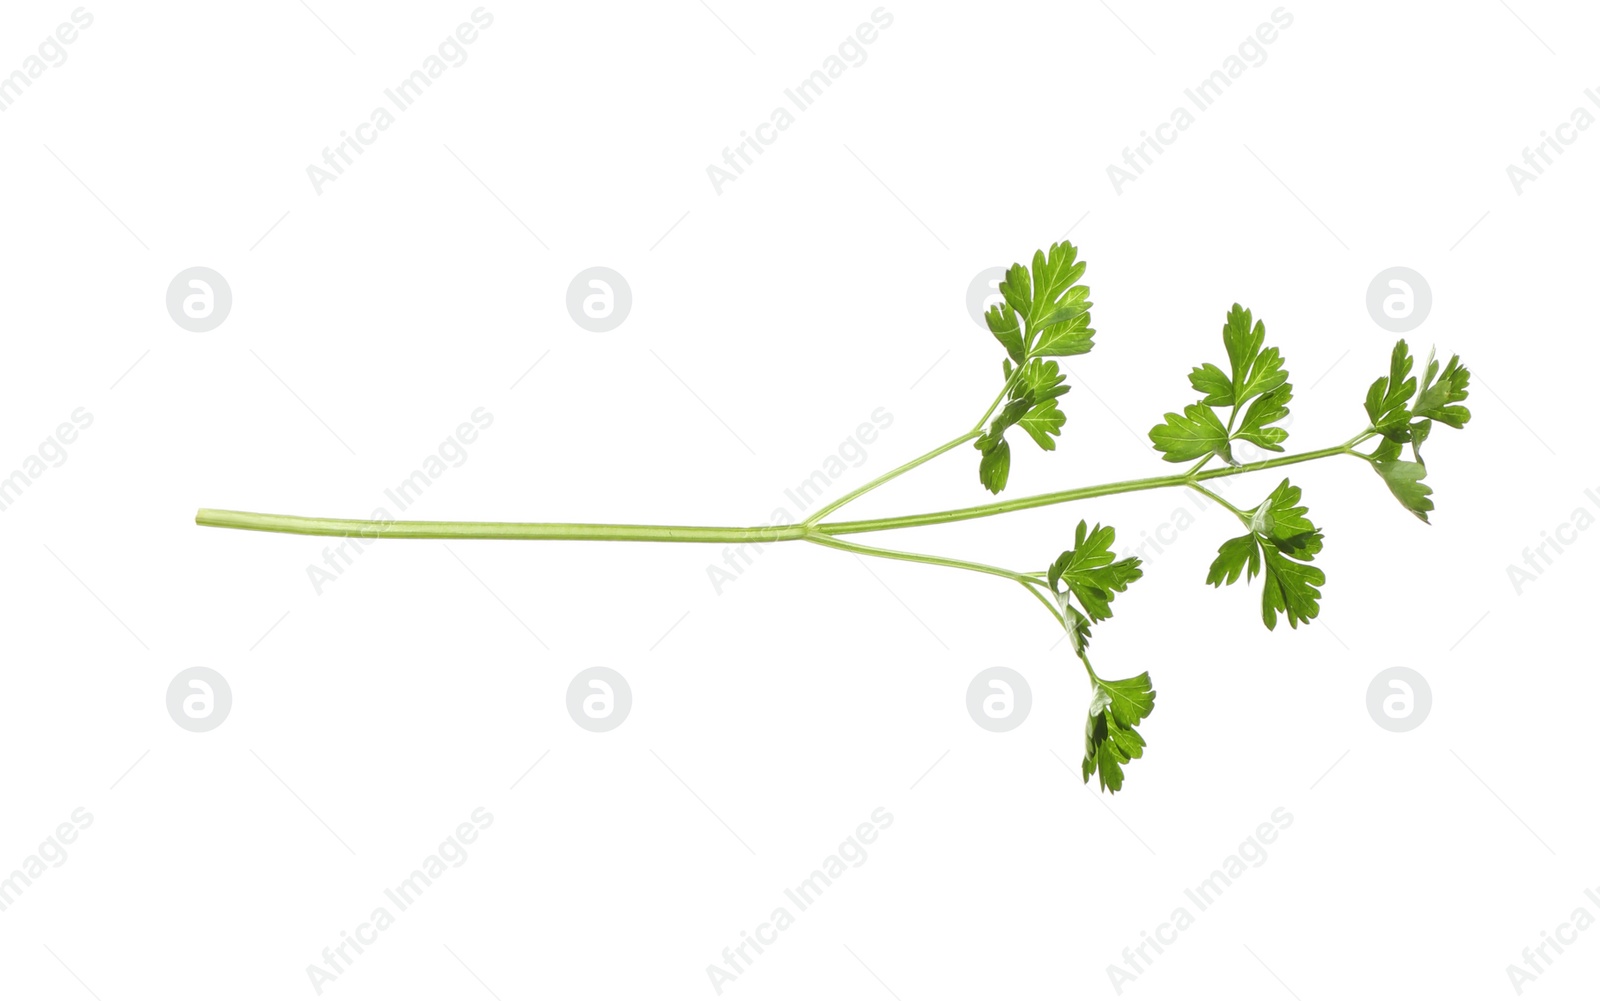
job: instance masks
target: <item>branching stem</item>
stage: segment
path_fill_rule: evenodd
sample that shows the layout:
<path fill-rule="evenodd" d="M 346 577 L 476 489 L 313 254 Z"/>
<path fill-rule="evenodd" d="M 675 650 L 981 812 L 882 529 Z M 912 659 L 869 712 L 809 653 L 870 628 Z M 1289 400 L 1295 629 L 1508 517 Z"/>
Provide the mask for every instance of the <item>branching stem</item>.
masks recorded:
<path fill-rule="evenodd" d="M 435 521 L 391 521 L 305 517 L 202 508 L 196 514 L 196 523 L 203 526 L 317 536 L 352 537 L 360 539 L 482 539 L 683 542 L 738 544 L 807 540 L 823 544 L 820 538 L 950 523 L 1098 497 L 1170 487 L 1198 487 L 1200 482 L 1346 454 L 1366 458 L 1353 447 L 1375 434 L 1369 430 L 1341 445 L 1234 466 L 1087 486 L 943 511 L 864 520 L 747 527 L 684 526 L 615 524 Z M 841 498 L 846 501 L 976 436 L 969 433 Z M 902 553 L 895 556 L 954 566 L 962 562 Z M 1001 570 L 1001 575 L 1038 582 L 1037 576 Z"/>

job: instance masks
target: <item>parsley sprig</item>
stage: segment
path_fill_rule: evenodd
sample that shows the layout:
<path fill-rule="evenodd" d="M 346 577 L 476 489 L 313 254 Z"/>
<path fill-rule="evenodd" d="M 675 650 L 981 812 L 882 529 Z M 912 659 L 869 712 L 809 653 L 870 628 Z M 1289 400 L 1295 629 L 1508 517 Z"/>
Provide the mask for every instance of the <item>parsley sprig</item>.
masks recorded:
<path fill-rule="evenodd" d="M 607 524 L 387 521 L 298 517 L 201 508 L 195 520 L 201 525 L 309 535 L 427 539 L 564 539 L 732 544 L 802 541 L 868 556 L 909 561 L 983 573 L 1017 583 L 1049 611 L 1091 683 L 1082 774 L 1113 794 L 1124 786 L 1124 766 L 1143 755 L 1147 743 L 1138 729 L 1154 711 L 1155 693 L 1148 671 L 1119 681 L 1102 678 L 1088 660 L 1091 628 L 1112 618 L 1113 603 L 1144 575 L 1137 557 L 1117 558 L 1113 527 L 1080 520 L 1070 543 L 1043 572 L 1025 572 L 972 561 L 864 545 L 841 536 L 947 523 L 1137 491 L 1185 487 L 1211 498 L 1239 519 L 1244 534 L 1222 540 L 1205 580 L 1216 588 L 1262 578 L 1261 618 L 1270 631 L 1283 619 L 1294 630 L 1319 615 L 1326 574 L 1314 563 L 1324 547 L 1323 531 L 1311 520 L 1300 489 L 1285 478 L 1255 506 L 1241 509 L 1206 486 L 1209 481 L 1342 455 L 1364 460 L 1405 508 L 1426 523 L 1435 507 L 1422 450 L 1438 426 L 1461 429 L 1471 418 L 1465 405 L 1471 375 L 1456 356 L 1442 364 L 1430 353 L 1419 375 L 1405 340 L 1394 346 L 1387 373 L 1373 383 L 1364 401 L 1367 426 L 1342 444 L 1291 454 L 1284 451 L 1293 390 L 1282 352 L 1266 343 L 1266 324 L 1235 303 L 1222 327 L 1223 355 L 1194 367 L 1187 378 L 1199 399 L 1165 415 L 1148 436 L 1167 462 L 1193 464 L 1180 473 L 1078 487 L 953 509 L 852 521 L 830 519 L 840 507 L 969 442 L 979 452 L 978 481 L 993 496 L 1004 492 L 1011 471 L 1013 429 L 1019 429 L 1043 451 L 1054 451 L 1066 424 L 1063 401 L 1070 389 L 1057 358 L 1088 353 L 1094 344 L 1088 287 L 1079 283 L 1086 269 L 1076 247 L 1064 241 L 1034 253 L 1029 267 L 1013 263 L 999 287 L 1002 300 L 986 312 L 987 327 L 1004 351 L 1001 390 L 970 430 L 833 500 L 800 524 L 738 528 Z M 1235 453 L 1240 442 L 1276 455 L 1242 463 Z"/>

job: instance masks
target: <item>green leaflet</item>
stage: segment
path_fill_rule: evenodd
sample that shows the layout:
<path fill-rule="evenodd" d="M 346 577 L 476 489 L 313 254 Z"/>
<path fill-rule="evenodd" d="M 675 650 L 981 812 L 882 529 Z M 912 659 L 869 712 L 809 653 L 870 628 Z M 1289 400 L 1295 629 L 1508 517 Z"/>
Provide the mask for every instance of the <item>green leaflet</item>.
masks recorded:
<path fill-rule="evenodd" d="M 1021 328 L 1017 314 L 1009 303 L 992 305 L 985 315 L 986 322 L 991 332 L 1006 350 L 1011 362 L 1021 364 L 1025 357 Z"/>
<path fill-rule="evenodd" d="M 1251 312 L 1235 302 L 1226 319 L 1223 331 L 1224 342 L 1231 368 L 1232 398 L 1226 401 L 1228 405 L 1239 406 L 1260 394 L 1275 389 L 1287 380 L 1287 373 L 1282 370 L 1282 360 L 1277 348 L 1263 348 L 1266 330 L 1263 321 L 1255 321 L 1253 325 Z"/>
<path fill-rule="evenodd" d="M 1284 613 L 1291 628 L 1296 628 L 1301 623 L 1309 623 L 1319 612 L 1320 587 L 1325 584 L 1325 575 L 1320 568 L 1291 560 L 1279 550 L 1271 546 L 1264 546 L 1262 551 L 1266 569 L 1263 590 L 1263 619 L 1269 630 L 1275 629 L 1278 612 Z"/>
<path fill-rule="evenodd" d="M 1428 514 L 1435 507 L 1431 499 L 1432 488 L 1422 481 L 1427 472 L 1423 463 L 1396 459 L 1374 461 L 1372 465 L 1382 478 L 1393 494 L 1408 510 L 1425 523 L 1429 521 Z"/>
<path fill-rule="evenodd" d="M 1283 452 L 1282 442 L 1289 436 L 1286 429 L 1270 426 L 1289 415 L 1288 404 L 1292 398 L 1292 386 L 1285 384 L 1256 398 L 1246 411 L 1238 429 L 1232 436 L 1234 440 L 1246 440 L 1270 451 Z"/>
<path fill-rule="evenodd" d="M 1055 437 L 1059 435 L 1066 418 L 1054 401 L 1047 401 L 1034 405 L 1018 422 L 1018 426 L 1022 427 L 1042 449 L 1047 451 L 1056 449 Z"/>
<path fill-rule="evenodd" d="M 984 451 L 980 463 L 980 480 L 987 489 L 996 494 L 1003 490 L 1008 479 L 1010 467 L 1010 445 L 1002 437 L 995 445 Z"/>
<path fill-rule="evenodd" d="M 1200 402 L 1208 406 L 1231 406 L 1233 399 L 1233 388 L 1231 378 L 1214 364 L 1208 362 L 1192 370 L 1189 377 L 1192 387 L 1205 396 Z"/>
<path fill-rule="evenodd" d="M 1215 454 L 1226 448 L 1229 433 L 1212 407 L 1197 403 L 1186 407 L 1183 415 L 1172 413 L 1165 414 L 1165 423 L 1151 429 L 1149 435 L 1157 450 L 1163 452 L 1167 461 L 1184 462 Z"/>
<path fill-rule="evenodd" d="M 1225 541 L 1219 548 L 1218 555 L 1209 568 L 1206 582 L 1215 586 L 1235 583 L 1248 566 L 1248 580 L 1253 580 L 1260 570 L 1260 549 L 1256 534 L 1252 533 Z"/>

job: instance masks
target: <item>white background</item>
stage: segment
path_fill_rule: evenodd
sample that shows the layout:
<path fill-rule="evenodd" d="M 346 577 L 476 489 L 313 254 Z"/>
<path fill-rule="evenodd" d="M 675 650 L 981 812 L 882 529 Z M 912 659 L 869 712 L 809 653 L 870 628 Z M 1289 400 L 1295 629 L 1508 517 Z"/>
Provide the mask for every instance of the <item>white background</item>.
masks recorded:
<path fill-rule="evenodd" d="M 1517 594 L 1506 570 L 1600 491 L 1591 432 L 1596 129 L 1517 195 L 1505 171 L 1598 87 L 1594 12 L 1547 1 L 1287 6 L 1294 24 L 1139 180 L 1116 193 L 1105 171 L 1271 16 L 1264 3 L 889 5 L 893 26 L 720 196 L 705 171 L 871 16 L 872 3 L 490 4 L 494 25 L 322 195 L 305 173 L 470 15 L 474 4 L 285 1 L 241 6 L 174 2 L 90 6 L 95 23 L 0 116 L 6 195 L 0 206 L 0 472 L 17 468 L 78 406 L 94 423 L 0 518 L 5 677 L 0 872 L 19 865 L 79 806 L 94 816 L 67 854 L 0 915 L 2 993 L 29 998 L 314 998 L 307 971 L 480 805 L 495 817 L 468 855 L 323 991 L 333 997 L 716 997 L 706 972 L 879 806 L 895 819 L 854 867 L 723 992 L 749 998 L 1115 997 L 1107 971 L 1280 806 L 1295 818 L 1268 853 L 1123 993 L 1148 998 L 1515 997 L 1505 969 L 1600 887 L 1592 775 L 1594 531 Z M 1088 686 L 1044 611 L 1004 580 L 787 544 L 771 548 L 719 596 L 707 578 L 719 547 L 565 543 L 383 542 L 317 595 L 306 575 L 328 540 L 196 528 L 198 506 L 362 518 L 479 406 L 495 421 L 406 517 L 759 524 L 879 406 L 894 417 L 846 488 L 961 432 L 999 388 L 1001 351 L 964 306 L 973 275 L 1029 256 L 1070 230 L 1090 265 L 1097 347 L 1074 360 L 1062 448 L 1049 456 L 1017 437 L 1010 496 L 1168 471 L 1143 432 L 1192 399 L 1187 369 L 1222 356 L 1218 330 L 1235 300 L 1262 316 L 1296 383 L 1291 449 L 1337 444 L 1365 426 L 1360 402 L 1395 341 L 1366 312 L 1367 283 L 1390 265 L 1419 270 L 1435 302 L 1411 343 L 1461 353 L 1474 370 L 1471 426 L 1431 441 L 1434 525 L 1422 526 L 1357 461 L 1329 460 L 1291 470 L 1326 537 L 1324 615 L 1307 629 L 1262 628 L 1257 583 L 1215 591 L 1202 580 L 1231 519 L 1213 510 L 1157 556 L 1095 635 L 1102 674 L 1152 673 L 1160 697 L 1121 795 L 1085 791 L 1077 772 Z M 860 540 L 1034 569 L 1066 547 L 1078 518 L 1109 522 L 1133 545 L 1194 500 L 1167 490 Z M 980 504 L 976 454 L 964 448 L 850 508 L 856 517 Z M 980 730 L 964 709 L 968 681 L 997 664 L 1029 679 L 1033 714 L 1007 735 Z M 1434 711 L 1413 733 L 1382 731 L 1364 707 L 1373 675 L 1402 664 L 1430 680 Z M 181 330 L 163 306 L 172 276 L 198 264 L 228 278 L 233 313 L 210 334 Z M 580 730 L 564 708 L 568 681 L 594 664 L 624 673 L 633 713 L 609 734 Z M 634 308 L 613 333 L 585 332 L 566 313 L 568 281 L 594 264 L 627 276 Z M 195 664 L 222 672 L 235 702 L 222 727 L 191 734 L 166 714 L 167 683 Z M 19 68 L 73 7 L 27 0 L 0 9 L 0 74 Z M 1525 992 L 1574 998 L 1600 974 L 1600 932 L 1586 932 Z M 1260 472 L 1229 494 L 1253 505 L 1280 477 Z"/>

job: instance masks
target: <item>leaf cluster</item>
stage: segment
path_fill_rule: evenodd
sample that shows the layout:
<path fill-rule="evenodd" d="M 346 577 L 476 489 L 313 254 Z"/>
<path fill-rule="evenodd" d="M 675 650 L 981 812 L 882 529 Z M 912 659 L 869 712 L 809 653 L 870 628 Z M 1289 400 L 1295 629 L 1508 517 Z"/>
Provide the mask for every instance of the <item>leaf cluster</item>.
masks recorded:
<path fill-rule="evenodd" d="M 1085 663 L 1091 624 L 1112 618 L 1112 601 L 1143 575 L 1141 561 L 1135 557 L 1118 558 L 1111 548 L 1115 540 L 1115 528 L 1096 524 L 1092 530 L 1081 520 L 1074 535 L 1073 549 L 1062 552 L 1049 568 L 1047 579 L 1073 643 L 1074 651 Z M 1125 680 L 1109 681 L 1097 677 L 1090 668 L 1093 690 L 1085 731 L 1085 754 L 1081 765 L 1084 783 L 1097 773 L 1102 791 L 1120 791 L 1124 780 L 1123 765 L 1142 756 L 1145 742 L 1135 727 L 1153 711 L 1155 695 L 1148 672 Z"/>
<path fill-rule="evenodd" d="M 1163 423 L 1152 428 L 1148 434 L 1156 449 L 1170 462 L 1204 461 L 1216 455 L 1235 465 L 1231 450 L 1233 441 L 1247 441 L 1269 451 L 1281 452 L 1289 431 L 1276 425 L 1288 416 L 1293 392 L 1279 349 L 1265 346 L 1265 325 L 1236 302 L 1227 316 L 1222 332 L 1229 370 L 1209 362 L 1194 368 L 1189 375 L 1190 384 L 1203 398 L 1185 407 L 1183 413 L 1165 413 Z M 1229 410 L 1226 423 L 1220 411 L 1223 407 Z"/>
<path fill-rule="evenodd" d="M 1369 389 L 1364 405 L 1373 430 L 1384 438 L 1367 459 L 1402 505 L 1425 523 L 1434 507 L 1431 487 L 1423 482 L 1427 469 L 1420 450 L 1437 423 L 1461 430 L 1472 416 L 1468 408 L 1460 404 L 1467 399 L 1471 372 L 1454 356 L 1442 366 L 1430 351 L 1420 384 L 1412 372 L 1415 362 L 1405 340 L 1401 339 L 1392 351 L 1389 374 L 1378 378 Z M 1400 459 L 1404 445 L 1411 445 L 1412 460 Z"/>
<path fill-rule="evenodd" d="M 1066 419 L 1056 401 L 1070 389 L 1060 372 L 1059 363 L 1045 359 L 1086 353 L 1092 348 L 1095 331 L 1090 326 L 1089 287 L 1077 283 L 1087 267 L 1072 244 L 1063 241 L 1033 255 L 1031 270 L 1019 263 L 1012 264 L 998 287 L 1004 301 L 991 306 L 985 316 L 987 327 L 1008 353 L 1002 369 L 1006 380 L 1003 405 L 974 444 L 980 452 L 979 480 L 992 493 L 999 494 L 1008 483 L 1012 449 L 1004 434 L 1012 427 L 1021 427 L 1042 450 L 1053 451 Z"/>
<path fill-rule="evenodd" d="M 1307 517 L 1307 507 L 1300 505 L 1301 491 L 1285 478 L 1268 498 L 1248 513 L 1248 530 L 1244 535 L 1224 541 L 1209 569 L 1206 582 L 1216 587 L 1234 584 L 1243 575 L 1247 582 L 1263 574 L 1262 618 L 1268 629 L 1275 629 L 1280 612 L 1292 629 L 1315 618 L 1320 610 L 1321 587 L 1326 583 L 1324 571 L 1310 564 L 1323 547 L 1323 535 Z"/>

